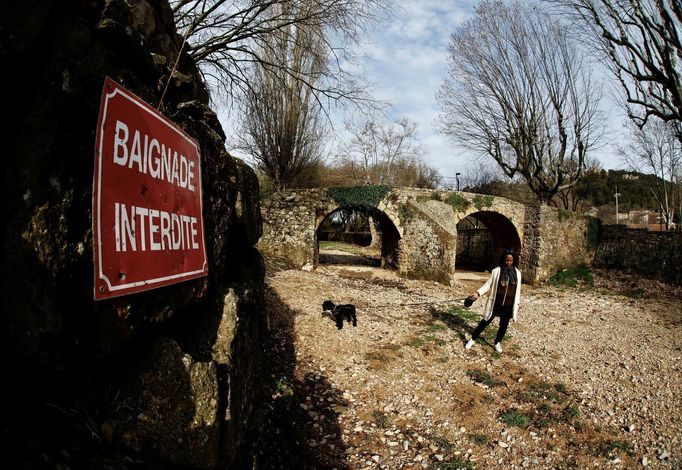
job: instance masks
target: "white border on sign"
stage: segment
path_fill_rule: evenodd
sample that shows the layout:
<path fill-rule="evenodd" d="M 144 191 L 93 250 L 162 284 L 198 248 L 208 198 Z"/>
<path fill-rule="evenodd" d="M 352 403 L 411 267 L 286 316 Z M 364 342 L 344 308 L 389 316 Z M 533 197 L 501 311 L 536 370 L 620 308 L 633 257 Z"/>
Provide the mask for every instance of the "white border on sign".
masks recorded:
<path fill-rule="evenodd" d="M 114 84 L 114 92 L 105 95 L 105 101 L 103 106 L 102 119 L 101 125 L 99 131 L 100 139 L 98 149 L 98 159 L 97 218 L 98 252 L 98 269 L 100 279 L 106 282 L 109 291 L 114 292 L 124 289 L 148 285 L 189 276 L 205 272 L 207 265 L 206 250 L 203 221 L 203 187 L 201 179 L 201 155 L 198 146 L 178 128 L 164 117 L 151 110 L 126 92 L 126 91 Z M 104 136 L 104 127 L 107 120 L 107 109 L 109 100 L 120 93 L 124 97 L 150 115 L 160 121 L 192 145 L 196 149 L 198 160 L 198 165 L 199 187 L 201 191 L 199 198 L 202 228 L 202 243 L 204 259 L 204 264 L 201 270 L 179 273 L 174 275 L 166 276 L 154 279 L 113 286 L 107 276 L 103 273 L 102 266 L 102 255 L 101 251 L 102 247 L 101 226 L 100 215 L 101 217 L 101 182 L 102 160 L 103 156 L 102 151 Z"/>

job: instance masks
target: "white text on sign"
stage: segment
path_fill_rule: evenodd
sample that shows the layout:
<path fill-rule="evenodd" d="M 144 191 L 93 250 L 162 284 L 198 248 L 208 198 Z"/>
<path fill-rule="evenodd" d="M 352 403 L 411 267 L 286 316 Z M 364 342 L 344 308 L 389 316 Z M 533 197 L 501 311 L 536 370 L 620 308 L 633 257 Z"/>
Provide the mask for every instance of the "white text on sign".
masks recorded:
<path fill-rule="evenodd" d="M 135 128 L 131 142 L 128 124 L 117 119 L 115 129 L 113 156 L 114 163 L 132 169 L 135 164 L 140 173 L 149 174 L 154 178 L 163 180 L 182 188 L 188 189 L 194 193 L 195 189 L 193 182 L 194 178 L 194 162 L 172 150 L 170 146 L 163 145 L 155 138 L 141 133 Z"/>

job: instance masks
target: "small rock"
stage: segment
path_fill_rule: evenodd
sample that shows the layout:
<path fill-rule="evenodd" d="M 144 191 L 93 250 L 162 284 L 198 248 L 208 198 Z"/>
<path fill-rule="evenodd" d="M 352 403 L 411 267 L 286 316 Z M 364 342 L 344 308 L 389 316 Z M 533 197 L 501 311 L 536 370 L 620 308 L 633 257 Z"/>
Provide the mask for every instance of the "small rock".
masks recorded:
<path fill-rule="evenodd" d="M 500 441 L 499 440 L 498 445 L 503 448 L 508 448 L 509 446 L 510 445 L 502 441 Z"/>
<path fill-rule="evenodd" d="M 378 463 L 380 460 L 380 456 L 378 455 L 373 455 L 372 458 L 373 461 Z"/>
<path fill-rule="evenodd" d="M 644 456 L 641 461 L 641 462 L 643 466 L 647 466 L 649 462 L 647 457 L 645 456 Z"/>

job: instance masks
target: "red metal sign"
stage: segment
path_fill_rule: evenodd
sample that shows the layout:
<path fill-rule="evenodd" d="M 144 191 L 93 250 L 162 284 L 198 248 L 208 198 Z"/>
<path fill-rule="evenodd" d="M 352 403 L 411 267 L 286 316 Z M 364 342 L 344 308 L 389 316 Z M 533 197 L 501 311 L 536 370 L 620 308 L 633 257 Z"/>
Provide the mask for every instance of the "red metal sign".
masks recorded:
<path fill-rule="evenodd" d="M 93 231 L 94 237 L 95 301 L 137 292 L 207 275 L 208 271 L 203 229 L 200 154 L 198 144 L 174 124 L 146 103 L 107 77 L 104 84 L 97 129 L 93 186 Z"/>

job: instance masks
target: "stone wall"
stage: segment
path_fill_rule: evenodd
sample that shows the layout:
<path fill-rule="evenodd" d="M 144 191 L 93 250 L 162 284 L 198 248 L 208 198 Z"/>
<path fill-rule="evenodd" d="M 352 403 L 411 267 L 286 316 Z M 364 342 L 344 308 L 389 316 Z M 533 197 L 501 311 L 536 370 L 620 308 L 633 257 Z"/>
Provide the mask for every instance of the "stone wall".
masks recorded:
<path fill-rule="evenodd" d="M 48 0 L 8 1 L 0 5 L 0 81 L 11 118 L 4 124 L 3 181 L 2 268 L 0 345 L 4 357 L 3 424 L 19 441 L 21 432 L 59 439 L 77 429 L 91 429 L 80 444 L 66 448 L 41 441 L 43 447 L 2 446 L 0 460 L 14 462 L 16 468 L 71 466 L 60 449 L 74 458 L 98 437 L 97 448 L 134 449 L 138 458 L 200 468 L 234 463 L 242 448 L 262 379 L 262 345 L 267 323 L 264 312 L 264 266 L 254 246 L 262 232 L 256 176 L 250 168 L 224 151 L 224 135 L 215 113 L 207 105 L 209 96 L 189 55 L 180 52 L 183 41 L 175 30 L 172 13 L 166 0 L 69 0 L 54 2 Z M 209 277 L 99 302 L 93 302 L 92 187 L 96 125 L 104 77 L 108 76 L 156 107 L 199 142 L 202 159 L 203 205 Z M 55 409 L 76 410 L 63 416 L 49 428 L 45 403 L 54 403 Z M 177 70 L 170 75 L 179 53 Z M 160 104 L 166 83 L 169 88 Z"/>
<path fill-rule="evenodd" d="M 596 267 L 622 270 L 640 275 L 640 276 L 658 279 L 682 285 L 682 232 L 660 232 L 629 228 L 623 225 L 604 225 L 602 229 L 598 246 L 594 255 L 593 265 Z"/>
<path fill-rule="evenodd" d="M 538 219 L 538 224 L 541 229 L 537 242 L 537 261 L 533 268 L 535 281 L 537 282 L 548 278 L 558 271 L 584 264 L 589 266 L 591 257 L 587 240 L 588 218 L 584 216 L 546 206 L 540 206 L 536 208 Z"/>
<path fill-rule="evenodd" d="M 301 268 L 306 265 L 312 266 L 316 263 L 318 246 L 316 236 L 317 227 L 335 207 L 332 200 L 323 188 L 303 191 L 284 191 L 276 193 L 267 200 L 262 202 L 263 234 L 258 243 L 257 247 L 265 256 L 266 264 L 271 267 Z"/>

